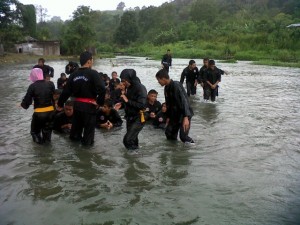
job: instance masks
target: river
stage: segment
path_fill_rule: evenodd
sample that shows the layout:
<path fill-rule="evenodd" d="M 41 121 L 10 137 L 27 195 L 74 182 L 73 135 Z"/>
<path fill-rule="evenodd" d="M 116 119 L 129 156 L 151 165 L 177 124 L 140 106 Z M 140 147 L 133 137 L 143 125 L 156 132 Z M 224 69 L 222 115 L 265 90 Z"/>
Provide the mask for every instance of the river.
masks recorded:
<path fill-rule="evenodd" d="M 217 66 L 231 73 L 222 77 L 217 103 L 204 103 L 202 96 L 202 90 L 198 89 L 197 97 L 191 97 L 191 104 L 194 110 L 190 135 L 197 144 L 192 146 L 167 141 L 162 131 L 146 126 L 140 134 L 141 155 L 137 157 L 128 155 L 122 143 L 125 127 L 110 132 L 96 130 L 95 145 L 90 148 L 84 148 L 69 141 L 68 137 L 54 134 L 51 145 L 40 146 L 33 143 L 30 134 L 31 108 L 26 111 L 17 107 L 25 93 L 29 84 L 28 77 L 32 65 L 0 66 L 0 110 L 0 225 L 52 225 L 139 224 L 178 225 L 203 224 L 300 224 L 300 69 L 251 65 L 250 61 L 233 64 L 217 63 Z M 119 57 L 112 60 L 115 66 L 107 59 L 96 60 L 94 69 L 110 74 L 115 69 L 119 74 L 125 68 L 134 68 L 148 90 L 155 89 L 159 92 L 158 100 L 163 101 L 163 88 L 156 82 L 155 75 L 159 68 L 159 61 L 147 60 L 143 58 Z M 170 72 L 172 79 L 178 80 L 183 69 L 188 63 L 189 59 L 175 59 Z M 50 61 L 46 63 L 54 67 L 55 71 L 54 83 L 63 71 L 67 61 Z M 200 66 L 202 60 L 195 60 Z"/>

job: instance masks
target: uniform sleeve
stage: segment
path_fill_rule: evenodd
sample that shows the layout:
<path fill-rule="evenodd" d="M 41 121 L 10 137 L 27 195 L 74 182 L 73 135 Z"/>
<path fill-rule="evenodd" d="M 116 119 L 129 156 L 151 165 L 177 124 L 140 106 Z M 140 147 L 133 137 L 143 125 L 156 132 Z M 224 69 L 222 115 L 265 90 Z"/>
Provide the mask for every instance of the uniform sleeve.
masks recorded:
<path fill-rule="evenodd" d="M 116 110 L 112 111 L 114 112 L 114 118 L 113 125 L 114 127 L 118 127 L 122 126 L 123 122 L 123 121 L 120 116 L 118 112 Z"/>
<path fill-rule="evenodd" d="M 182 85 L 176 85 L 175 92 L 176 99 L 183 115 L 183 117 L 192 117 L 192 112 L 191 112 L 187 96 L 186 97 L 185 91 Z"/>
<path fill-rule="evenodd" d="M 104 82 L 97 73 L 94 77 L 96 89 L 97 95 L 97 104 L 101 106 L 104 104 L 105 99 L 105 95 L 106 91 Z"/>
<path fill-rule="evenodd" d="M 68 80 L 64 89 L 63 90 L 61 95 L 60 96 L 57 105 L 58 103 L 58 106 L 62 108 L 64 105 L 64 104 L 71 95 L 72 93 L 72 83 L 73 79 L 72 75 L 71 75 Z"/>
<path fill-rule="evenodd" d="M 31 104 L 32 104 L 33 94 L 33 89 L 32 85 L 30 85 L 25 96 L 24 97 L 21 104 L 21 107 L 25 109 L 28 109 Z"/>
<path fill-rule="evenodd" d="M 184 69 L 181 75 L 180 82 L 181 84 L 182 82 L 182 85 L 185 79 L 185 71 Z"/>
<path fill-rule="evenodd" d="M 49 66 L 48 67 L 50 76 L 53 78 L 54 76 L 54 68 Z"/>

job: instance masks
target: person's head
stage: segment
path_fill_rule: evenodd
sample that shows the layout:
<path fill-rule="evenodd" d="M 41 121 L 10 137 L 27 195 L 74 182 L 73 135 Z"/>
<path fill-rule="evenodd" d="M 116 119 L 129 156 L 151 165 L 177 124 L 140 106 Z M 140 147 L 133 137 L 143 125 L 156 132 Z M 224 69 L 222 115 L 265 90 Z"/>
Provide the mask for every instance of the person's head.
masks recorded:
<path fill-rule="evenodd" d="M 164 113 L 167 111 L 167 107 L 165 102 L 164 104 L 163 102 L 161 111 Z"/>
<path fill-rule="evenodd" d="M 171 55 L 171 52 L 169 48 L 167 51 L 168 56 L 169 55 Z"/>
<path fill-rule="evenodd" d="M 124 69 L 121 73 L 120 75 L 121 81 L 125 86 L 126 87 L 128 87 L 132 85 L 134 81 L 135 80 L 137 79 L 136 72 L 134 69 Z"/>
<path fill-rule="evenodd" d="M 118 76 L 116 71 L 113 71 L 111 77 L 112 75 L 112 79 L 116 80 Z"/>
<path fill-rule="evenodd" d="M 60 89 L 55 89 L 55 90 L 53 94 L 53 98 L 56 102 L 58 100 L 62 92 Z"/>
<path fill-rule="evenodd" d="M 105 114 L 109 114 L 110 113 L 112 108 L 113 108 L 113 103 L 111 99 L 106 99 L 104 102 L 104 104 L 102 108 L 102 110 Z"/>
<path fill-rule="evenodd" d="M 42 69 L 38 68 L 34 68 L 33 70 L 32 68 L 30 75 L 29 80 L 34 83 L 35 82 L 39 80 L 44 80 L 43 72 Z"/>
<path fill-rule="evenodd" d="M 156 78 L 158 82 L 161 86 L 165 86 L 165 85 L 169 84 L 170 80 L 170 78 L 168 72 L 164 69 L 162 69 L 158 71 L 156 75 Z"/>
<path fill-rule="evenodd" d="M 215 69 L 215 61 L 213 60 L 209 60 L 209 67 L 212 71 L 213 70 Z"/>
<path fill-rule="evenodd" d="M 86 52 L 81 53 L 80 58 L 80 63 L 82 67 L 91 68 L 93 64 L 93 58 L 92 53 L 88 52 L 89 51 L 84 51 Z"/>
<path fill-rule="evenodd" d="M 47 81 L 51 81 L 51 77 L 50 74 L 45 74 L 44 80 L 45 79 Z"/>
<path fill-rule="evenodd" d="M 67 117 L 69 117 L 73 116 L 73 110 L 74 102 L 70 100 L 68 100 L 65 104 L 64 109 L 64 113 L 65 113 Z"/>
<path fill-rule="evenodd" d="M 150 102 L 154 103 L 157 99 L 158 92 L 156 90 L 152 89 L 148 92 L 148 93 L 147 97 L 149 102 Z"/>
<path fill-rule="evenodd" d="M 123 82 L 119 82 L 121 83 L 116 83 L 115 85 L 115 89 L 125 90 L 126 88 Z"/>
<path fill-rule="evenodd" d="M 203 61 L 203 65 L 206 67 L 208 67 L 209 62 L 209 58 L 204 58 Z"/>
<path fill-rule="evenodd" d="M 196 64 L 195 60 L 190 60 L 189 63 L 189 69 L 191 70 L 195 69 L 196 65 Z"/>
<path fill-rule="evenodd" d="M 66 80 L 66 78 L 67 78 L 65 73 L 61 73 L 60 77 L 62 78 L 60 79 Z"/>
<path fill-rule="evenodd" d="M 44 58 L 39 58 L 38 61 L 38 65 L 40 66 L 44 66 L 45 60 Z"/>

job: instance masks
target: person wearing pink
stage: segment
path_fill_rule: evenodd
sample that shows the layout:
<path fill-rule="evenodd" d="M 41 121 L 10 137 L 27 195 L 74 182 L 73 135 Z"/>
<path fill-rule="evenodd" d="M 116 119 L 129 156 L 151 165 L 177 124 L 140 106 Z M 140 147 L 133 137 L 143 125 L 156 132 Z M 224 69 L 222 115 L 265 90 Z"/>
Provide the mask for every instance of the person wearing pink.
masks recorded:
<path fill-rule="evenodd" d="M 54 106 L 53 95 L 55 88 L 54 83 L 45 81 L 44 78 L 42 69 L 38 68 L 35 68 L 31 71 L 29 79 L 32 83 L 29 87 L 26 94 L 22 100 L 21 107 L 27 110 L 33 102 L 34 112 L 32 117 L 31 126 L 31 134 L 34 142 L 41 144 L 51 141 L 51 137 L 53 124 L 54 112 Z"/>

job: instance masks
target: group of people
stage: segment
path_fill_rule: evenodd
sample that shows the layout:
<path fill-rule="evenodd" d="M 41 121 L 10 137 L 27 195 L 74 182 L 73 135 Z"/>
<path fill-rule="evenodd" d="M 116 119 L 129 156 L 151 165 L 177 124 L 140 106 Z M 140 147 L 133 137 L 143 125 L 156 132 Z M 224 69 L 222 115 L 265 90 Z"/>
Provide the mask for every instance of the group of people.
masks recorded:
<path fill-rule="evenodd" d="M 54 69 L 46 64 L 44 59 L 39 59 L 38 65 L 34 66 L 30 74 L 31 83 L 21 104 L 24 109 L 28 109 L 33 102 L 34 111 L 31 124 L 31 134 L 34 142 L 41 144 L 51 141 L 52 130 L 62 133 L 68 133 L 71 140 L 80 142 L 84 145 L 90 145 L 94 144 L 95 129 L 109 129 L 122 126 L 123 121 L 119 113 L 120 110 L 124 109 L 126 124 L 126 133 L 123 139 L 124 146 L 129 150 L 135 150 L 139 148 L 139 142 L 138 135 L 146 124 L 151 124 L 157 128 L 164 128 L 167 139 L 177 141 L 178 133 L 181 141 L 185 143 L 195 143 L 189 135 L 193 113 L 188 97 L 195 94 L 198 83 L 203 87 L 205 100 L 210 97 L 213 102 L 217 94 L 218 84 L 221 80 L 221 75 L 223 71 L 216 68 L 213 60 L 204 59 L 204 66 L 198 71 L 195 61 L 191 60 L 188 67 L 184 69 L 180 81 L 173 81 L 169 75 L 169 68 L 172 64 L 172 57 L 169 50 L 162 60 L 163 68 L 157 72 L 155 77 L 160 85 L 164 87 L 165 102 L 161 104 L 157 99 L 158 92 L 152 88 L 148 92 L 137 75 L 135 69 L 125 69 L 121 72 L 119 80 L 117 72 L 113 72 L 110 78 L 105 74 L 93 70 L 93 57 L 91 53 L 86 51 L 80 55 L 80 66 L 76 63 L 70 61 L 65 70 L 57 81 L 57 89 L 50 79 L 54 73 Z M 184 78 L 186 80 L 187 92 L 183 86 Z M 66 74 L 70 74 L 68 79 Z"/>

